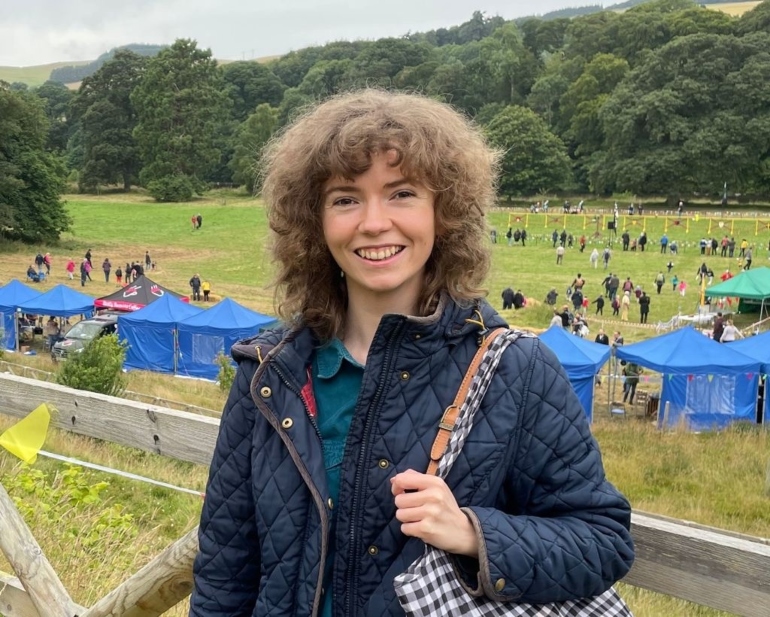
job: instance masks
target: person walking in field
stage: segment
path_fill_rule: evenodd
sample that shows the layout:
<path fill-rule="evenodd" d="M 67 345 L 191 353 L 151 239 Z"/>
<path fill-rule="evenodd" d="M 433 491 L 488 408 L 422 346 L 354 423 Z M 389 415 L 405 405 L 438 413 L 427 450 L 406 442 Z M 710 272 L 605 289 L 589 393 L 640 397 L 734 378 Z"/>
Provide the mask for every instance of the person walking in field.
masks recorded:
<path fill-rule="evenodd" d="M 70 257 L 67 262 L 65 269 L 68 275 L 68 280 L 73 280 L 74 277 L 73 277 L 75 269 L 75 264 L 74 260 Z"/>
<path fill-rule="evenodd" d="M 665 276 L 661 270 L 655 277 L 654 283 L 656 287 L 657 294 L 660 295 L 662 288 L 665 283 Z"/>
<path fill-rule="evenodd" d="M 105 282 L 109 283 L 109 279 L 112 266 L 108 258 L 105 258 L 104 263 L 103 261 L 102 267 L 104 274 L 105 278 Z"/>
<path fill-rule="evenodd" d="M 745 255 L 745 263 L 743 269 L 746 271 L 750 269 L 751 267 L 753 256 L 753 252 L 751 247 L 750 247 L 746 250 Z"/>
<path fill-rule="evenodd" d="M 562 265 L 563 261 L 563 257 L 565 253 L 565 249 L 564 245 L 559 244 L 556 248 L 556 265 Z"/>
<path fill-rule="evenodd" d="M 649 296 L 643 291 L 642 291 L 640 296 L 638 302 L 640 309 L 640 323 L 645 324 L 648 322 L 648 316 L 650 308 L 650 304 L 651 300 Z"/>
<path fill-rule="evenodd" d="M 598 265 L 599 255 L 597 248 L 594 248 L 591 253 L 589 259 L 590 262 L 594 269 L 597 269 Z"/>
<path fill-rule="evenodd" d="M 395 581 L 430 545 L 445 552 L 457 566 L 457 580 L 479 597 L 504 604 L 561 602 L 599 594 L 628 572 L 634 557 L 628 502 L 608 481 L 584 411 L 555 355 L 535 337 L 497 331 L 507 324 L 483 297 L 491 256 L 485 214 L 496 199 L 494 171 L 499 156 L 467 118 L 439 101 L 414 95 L 370 90 L 331 97 L 307 112 L 270 144 L 260 165 L 276 276 L 277 304 L 284 323 L 232 348 L 239 366 L 221 421 L 202 508 L 189 617 L 303 616 L 404 617 Z M 484 337 L 491 339 L 499 365 L 488 372 L 490 397 L 479 395 L 476 413 L 449 475 L 435 475 L 430 453 L 452 419 L 446 414 Z"/>
<path fill-rule="evenodd" d="M 119 265 L 117 269 L 115 272 L 115 276 L 118 286 L 122 286 L 122 282 L 123 272 L 120 266 Z"/>
<path fill-rule="evenodd" d="M 604 269 L 606 270 L 610 261 L 611 257 L 611 250 L 609 247 L 605 247 L 603 251 L 603 257 Z"/>
<path fill-rule="evenodd" d="M 630 305 L 630 291 L 624 291 L 620 301 L 621 309 L 621 321 L 628 321 L 628 316 Z"/>
<path fill-rule="evenodd" d="M 211 289 L 211 285 L 209 281 L 208 280 L 204 280 L 201 284 L 201 289 L 203 293 L 203 302 L 208 302 L 209 300 L 209 296 Z"/>

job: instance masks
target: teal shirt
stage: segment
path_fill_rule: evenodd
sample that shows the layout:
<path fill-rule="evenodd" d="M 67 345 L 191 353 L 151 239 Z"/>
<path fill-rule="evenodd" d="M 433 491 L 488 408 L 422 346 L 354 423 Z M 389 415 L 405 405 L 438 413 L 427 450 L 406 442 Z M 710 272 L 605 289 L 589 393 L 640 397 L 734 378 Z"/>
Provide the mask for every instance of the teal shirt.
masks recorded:
<path fill-rule="evenodd" d="M 321 435 L 329 495 L 335 505 L 339 497 L 341 467 L 348 435 L 365 368 L 353 358 L 339 339 L 334 339 L 330 344 L 317 350 L 312 365 L 312 384 L 317 410 L 317 423 Z M 329 588 L 332 578 L 332 569 L 334 558 L 335 511 L 332 507 L 330 533 L 331 540 L 326 565 L 323 602 L 321 613 L 321 617 L 332 617 L 332 594 Z"/>

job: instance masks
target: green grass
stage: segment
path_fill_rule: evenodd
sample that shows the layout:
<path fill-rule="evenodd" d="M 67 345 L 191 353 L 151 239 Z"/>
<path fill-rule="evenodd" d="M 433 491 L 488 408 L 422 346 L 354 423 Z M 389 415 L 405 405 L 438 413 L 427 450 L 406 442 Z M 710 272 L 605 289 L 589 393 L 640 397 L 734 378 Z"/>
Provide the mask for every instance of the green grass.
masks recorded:
<path fill-rule="evenodd" d="M 105 256 L 115 264 L 142 259 L 146 249 L 159 264 L 151 277 L 172 289 L 186 294 L 190 276 L 196 272 L 212 281 L 214 295 L 225 295 L 257 310 L 272 314 L 271 263 L 267 248 L 268 234 L 265 212 L 259 200 L 224 191 L 187 204 L 159 206 L 140 193 L 104 195 L 100 197 L 68 195 L 68 210 L 75 223 L 58 246 L 25 247 L 7 243 L 0 248 L 0 282 L 22 274 L 38 249 L 53 254 L 53 276 L 41 289 L 63 282 L 80 290 L 79 283 L 66 281 L 64 266 L 67 256 L 80 257 L 91 247 L 97 268 Z M 609 421 L 597 404 L 594 433 L 601 446 L 609 478 L 627 494 L 635 508 L 770 538 L 770 519 L 764 485 L 770 445 L 767 431 L 729 431 L 718 434 L 661 433 L 646 423 Z M 134 514 L 142 549 L 137 553 L 135 540 L 108 549 L 108 568 L 93 566 L 109 575 L 94 576 L 69 560 L 57 530 L 42 525 L 34 532 L 77 599 L 88 603 L 116 584 L 123 572 L 132 571 L 193 525 L 200 510 L 200 500 L 93 472 L 95 479 L 111 482 L 106 497 Z M 579 270 L 587 280 L 586 293 L 591 300 L 599 294 L 604 271 L 589 269 L 588 254 L 568 249 L 564 265 L 557 268 L 550 238 L 553 225 L 546 227 L 542 217 L 530 219 L 528 246 L 507 247 L 504 236 L 511 211 L 502 207 L 488 216 L 497 231 L 501 242 L 492 246 L 492 271 L 487 282 L 491 303 L 499 309 L 501 289 L 511 284 L 536 301 L 522 311 L 507 311 L 504 316 L 516 325 L 536 329 L 547 327 L 550 309 L 538 304 L 552 286 L 562 294 Z M 162 458 L 54 431 L 46 447 L 50 450 L 131 471 L 182 486 L 203 487 L 205 468 L 167 462 Z M 698 300 L 692 284 L 684 300 L 666 286 L 661 297 L 654 293 L 653 277 L 670 257 L 659 253 L 657 239 L 663 229 L 663 219 L 647 219 L 650 250 L 642 254 L 615 250 L 610 269 L 641 283 L 653 298 L 650 321 L 665 320 L 680 310 L 692 313 Z M 224 398 L 215 385 L 134 371 L 129 389 L 220 409 Z M 721 613 L 641 590 L 621 587 L 637 617 L 667 617 L 674 614 L 718 617 Z M 684 251 L 674 259 L 678 275 L 692 283 L 696 269 L 704 259 L 694 245 L 707 230 L 709 218 L 702 212 L 686 234 L 682 227 L 668 231 Z M 767 244 L 770 234 L 761 224 L 760 235 L 754 236 L 756 218 L 748 216 L 735 225 L 736 239 L 746 238 L 754 244 L 754 267 L 768 264 Z M 56 370 L 47 357 L 9 356 L 7 360 L 26 363 L 45 370 Z M 115 290 L 96 276 L 84 291 L 97 297 Z M 628 340 L 637 340 L 655 333 L 627 323 L 621 327 Z M 704 258 L 718 276 L 729 263 L 735 269 L 738 262 L 716 257 Z M 9 455 L 0 453 L 0 477 L 18 472 Z M 577 239 L 583 231 L 582 217 L 567 216 L 567 229 Z M 203 215 L 203 228 L 194 232 L 188 219 L 199 212 Z M 75 517 L 69 525 L 87 525 L 88 521 Z M 52 462 L 41 461 L 44 468 L 56 468 Z M 183 606 L 168 614 L 184 615 Z M 770 215 L 760 214 L 758 220 L 770 220 Z M 593 333 L 598 324 L 590 319 Z M 596 229 L 588 222 L 586 232 Z M 513 215 L 525 216 L 523 209 Z"/>
<path fill-rule="evenodd" d="M 88 64 L 86 61 L 75 61 L 71 62 L 61 62 L 42 65 L 19 67 L 0 66 L 0 80 L 10 83 L 19 82 L 24 83 L 31 87 L 36 87 L 41 85 L 48 80 L 53 70 L 65 66 L 78 66 Z"/>

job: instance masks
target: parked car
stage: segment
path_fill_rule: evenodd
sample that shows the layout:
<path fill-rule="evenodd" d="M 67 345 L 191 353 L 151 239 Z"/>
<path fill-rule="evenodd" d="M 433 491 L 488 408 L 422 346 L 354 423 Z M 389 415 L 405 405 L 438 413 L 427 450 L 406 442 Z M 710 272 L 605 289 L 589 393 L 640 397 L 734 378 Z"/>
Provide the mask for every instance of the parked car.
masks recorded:
<path fill-rule="evenodd" d="M 68 331 L 63 339 L 55 343 L 51 351 L 51 358 L 55 361 L 62 361 L 72 354 L 82 352 L 86 345 L 96 338 L 116 332 L 118 315 L 113 313 L 105 313 L 78 322 Z"/>

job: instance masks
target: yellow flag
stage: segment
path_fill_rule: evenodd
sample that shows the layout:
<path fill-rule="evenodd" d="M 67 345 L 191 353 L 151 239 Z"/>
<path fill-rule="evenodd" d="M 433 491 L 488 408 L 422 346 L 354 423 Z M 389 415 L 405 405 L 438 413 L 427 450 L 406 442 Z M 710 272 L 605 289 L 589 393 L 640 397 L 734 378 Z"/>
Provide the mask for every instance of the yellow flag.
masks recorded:
<path fill-rule="evenodd" d="M 33 464 L 46 439 L 51 413 L 47 404 L 43 403 L 24 418 L 0 435 L 0 445 L 28 464 Z"/>

